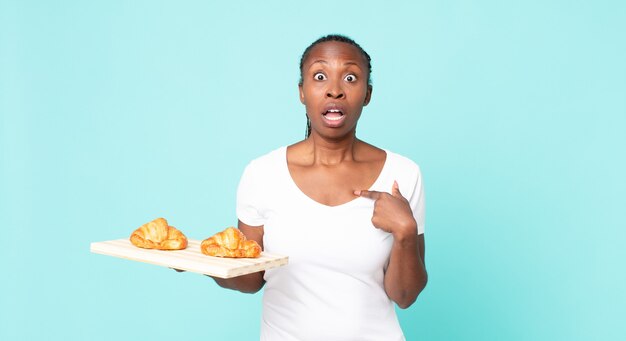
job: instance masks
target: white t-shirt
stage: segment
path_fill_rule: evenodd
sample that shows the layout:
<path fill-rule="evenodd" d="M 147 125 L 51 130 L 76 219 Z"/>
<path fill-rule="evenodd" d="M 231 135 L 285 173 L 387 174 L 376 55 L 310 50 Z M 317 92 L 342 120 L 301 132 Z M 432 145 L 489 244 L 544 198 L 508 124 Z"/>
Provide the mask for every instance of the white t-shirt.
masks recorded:
<path fill-rule="evenodd" d="M 237 196 L 237 216 L 243 223 L 253 226 L 264 226 L 264 251 L 289 256 L 289 264 L 266 271 L 261 329 L 261 340 L 273 341 L 282 340 L 360 340 L 405 340 L 392 303 L 383 287 L 384 271 L 388 263 L 393 240 L 392 235 L 376 228 L 371 223 L 374 200 L 360 197 L 339 206 L 327 206 L 319 203 L 304 194 L 297 186 L 289 173 L 285 146 L 250 162 L 240 180 Z M 409 201 L 421 235 L 424 231 L 424 194 L 420 169 L 414 162 L 402 156 L 386 151 L 387 156 L 382 171 L 370 190 L 390 192 L 394 181 L 398 182 L 401 194 Z"/>

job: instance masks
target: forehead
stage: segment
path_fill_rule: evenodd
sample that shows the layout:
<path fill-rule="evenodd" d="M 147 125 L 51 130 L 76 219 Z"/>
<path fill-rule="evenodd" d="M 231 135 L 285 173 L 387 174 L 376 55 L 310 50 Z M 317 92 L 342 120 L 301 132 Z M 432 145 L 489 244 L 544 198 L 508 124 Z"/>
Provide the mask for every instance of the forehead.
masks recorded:
<path fill-rule="evenodd" d="M 359 64 L 363 68 L 367 68 L 367 63 L 364 56 L 358 48 L 348 43 L 333 41 L 329 41 L 320 43 L 314 46 L 309 52 L 304 63 L 306 66 L 320 60 L 327 61 L 336 60 L 346 62 L 354 62 Z"/>

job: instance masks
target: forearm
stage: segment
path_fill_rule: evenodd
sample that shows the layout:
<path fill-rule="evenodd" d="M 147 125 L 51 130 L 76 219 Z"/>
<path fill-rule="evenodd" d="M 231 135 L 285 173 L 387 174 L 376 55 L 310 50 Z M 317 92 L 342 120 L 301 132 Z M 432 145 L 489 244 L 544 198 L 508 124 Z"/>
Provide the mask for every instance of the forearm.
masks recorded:
<path fill-rule="evenodd" d="M 401 308 L 405 309 L 414 303 L 420 293 L 426 285 L 427 281 L 427 274 L 423 258 L 424 253 L 423 246 L 424 248 L 423 236 L 415 233 L 399 237 L 395 236 L 391 252 L 389 265 L 385 274 L 384 284 L 387 295 Z"/>
<path fill-rule="evenodd" d="M 265 285 L 264 275 L 264 271 L 262 271 L 241 276 L 239 276 L 227 279 L 212 277 L 218 285 L 224 288 L 235 290 L 245 293 L 256 293 Z M 238 220 L 238 227 L 246 237 L 247 239 L 254 240 L 260 245 L 262 250 L 264 248 L 263 241 L 264 230 L 263 226 L 250 226 Z"/>
<path fill-rule="evenodd" d="M 265 284 L 265 280 L 263 279 L 264 271 L 258 272 L 231 278 L 226 279 L 222 278 L 212 277 L 218 285 L 224 288 L 235 290 L 245 293 L 255 293 L 259 291 Z"/>

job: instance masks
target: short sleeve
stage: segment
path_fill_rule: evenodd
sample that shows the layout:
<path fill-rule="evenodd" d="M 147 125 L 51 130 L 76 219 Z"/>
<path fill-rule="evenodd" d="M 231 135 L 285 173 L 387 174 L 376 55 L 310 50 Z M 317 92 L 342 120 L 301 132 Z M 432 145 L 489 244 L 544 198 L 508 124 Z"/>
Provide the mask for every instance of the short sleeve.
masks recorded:
<path fill-rule="evenodd" d="M 410 206 L 412 210 L 415 221 L 416 219 L 418 234 L 423 234 L 425 229 L 425 201 L 423 181 L 421 172 L 418 166 L 416 174 L 416 179 L 413 191 L 411 196 L 409 199 Z"/>
<path fill-rule="evenodd" d="M 261 183 L 259 177 L 255 175 L 254 161 L 247 165 L 243 173 L 238 186 L 237 194 L 236 213 L 239 220 L 245 224 L 252 226 L 260 226 L 265 224 L 265 218 L 262 213 L 264 211 L 260 205 L 261 189 L 260 187 Z"/>

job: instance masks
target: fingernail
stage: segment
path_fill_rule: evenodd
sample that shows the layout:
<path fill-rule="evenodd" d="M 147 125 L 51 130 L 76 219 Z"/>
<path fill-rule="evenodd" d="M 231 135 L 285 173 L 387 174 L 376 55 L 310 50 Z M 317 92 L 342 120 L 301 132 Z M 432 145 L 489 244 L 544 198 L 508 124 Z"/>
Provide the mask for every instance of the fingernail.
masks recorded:
<path fill-rule="evenodd" d="M 352 193 L 354 193 L 354 195 L 360 196 L 361 192 L 360 190 L 356 190 Z"/>

